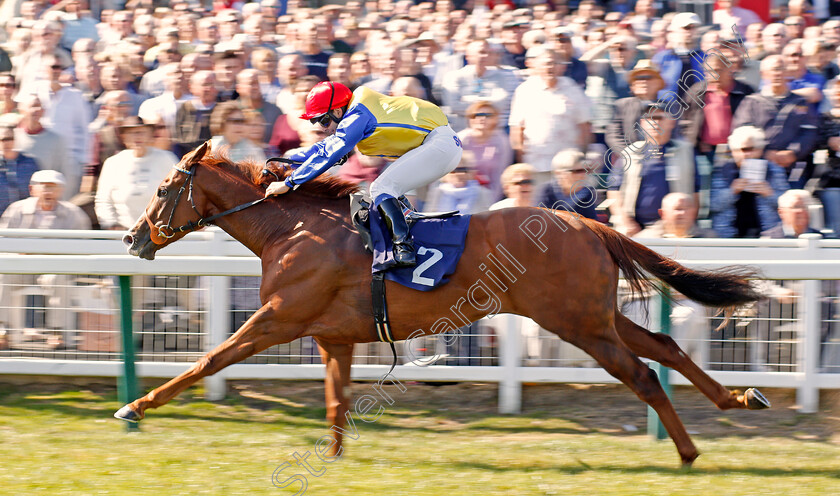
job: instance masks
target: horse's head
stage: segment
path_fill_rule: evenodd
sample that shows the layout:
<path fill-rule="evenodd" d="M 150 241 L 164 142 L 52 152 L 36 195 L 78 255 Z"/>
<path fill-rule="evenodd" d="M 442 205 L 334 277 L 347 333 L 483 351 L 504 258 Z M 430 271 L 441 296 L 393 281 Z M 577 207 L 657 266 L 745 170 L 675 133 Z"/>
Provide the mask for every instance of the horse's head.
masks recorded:
<path fill-rule="evenodd" d="M 207 141 L 195 150 L 185 155 L 171 171 L 158 187 L 156 193 L 147 206 L 144 213 L 122 241 L 127 245 L 129 254 L 145 259 L 152 260 L 158 250 L 182 238 L 190 229 L 179 229 L 179 227 L 186 226 L 200 218 L 195 210 L 192 186 L 193 175 L 200 161 L 210 150 L 210 142 Z"/>

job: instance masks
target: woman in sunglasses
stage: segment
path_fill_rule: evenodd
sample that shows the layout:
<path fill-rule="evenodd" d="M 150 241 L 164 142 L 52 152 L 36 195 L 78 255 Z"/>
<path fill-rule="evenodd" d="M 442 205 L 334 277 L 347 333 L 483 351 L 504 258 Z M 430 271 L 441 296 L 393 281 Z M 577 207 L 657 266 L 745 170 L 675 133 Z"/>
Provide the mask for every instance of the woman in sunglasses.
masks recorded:
<path fill-rule="evenodd" d="M 328 136 L 307 149 L 293 155 L 290 159 L 303 162 L 285 181 L 271 183 L 266 192 L 266 196 L 283 194 L 316 177 L 337 163 L 356 147 L 364 155 L 381 157 L 395 161 L 370 185 L 370 195 L 389 228 L 394 245 L 394 255 L 398 266 L 414 266 L 415 260 L 413 241 L 397 198 L 409 191 L 431 183 L 453 170 L 460 161 L 462 150 L 460 140 L 449 125 L 447 117 L 437 106 L 426 101 L 406 96 L 392 97 L 381 94 L 363 86 L 352 92 L 341 83 L 321 82 L 312 89 L 306 98 L 306 112 L 300 117 L 324 128 Z"/>

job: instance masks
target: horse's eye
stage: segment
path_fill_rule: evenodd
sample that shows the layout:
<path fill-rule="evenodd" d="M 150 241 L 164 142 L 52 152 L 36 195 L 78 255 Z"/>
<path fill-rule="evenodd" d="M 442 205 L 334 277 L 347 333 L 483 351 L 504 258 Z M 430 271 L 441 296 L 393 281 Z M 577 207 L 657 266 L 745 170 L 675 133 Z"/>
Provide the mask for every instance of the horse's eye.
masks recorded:
<path fill-rule="evenodd" d="M 167 190 L 163 188 L 162 188 L 158 190 L 157 195 L 158 197 L 162 198 L 166 196 L 167 196 Z"/>

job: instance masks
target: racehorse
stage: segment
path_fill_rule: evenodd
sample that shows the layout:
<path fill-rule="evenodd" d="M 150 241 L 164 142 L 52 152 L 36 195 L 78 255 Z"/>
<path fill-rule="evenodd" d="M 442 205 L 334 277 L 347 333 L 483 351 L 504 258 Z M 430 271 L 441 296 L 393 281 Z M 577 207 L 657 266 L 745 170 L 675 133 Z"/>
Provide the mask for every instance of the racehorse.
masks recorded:
<path fill-rule="evenodd" d="M 417 291 L 386 281 L 394 340 L 436 333 L 452 330 L 492 313 L 510 313 L 530 317 L 541 326 L 591 355 L 607 372 L 619 379 L 655 410 L 675 444 L 682 463 L 689 466 L 699 454 L 654 373 L 639 357 L 649 358 L 681 373 L 719 408 L 762 409 L 770 406 L 758 390 L 730 391 L 704 373 L 667 335 L 652 333 L 620 314 L 616 303 L 619 270 L 636 292 L 653 286 L 645 272 L 667 283 L 685 296 L 708 306 L 731 309 L 761 298 L 742 272 L 691 270 L 635 242 L 600 223 L 560 211 L 536 208 L 512 208 L 472 215 L 459 266 L 447 284 L 430 291 Z M 348 388 L 354 344 L 379 340 L 371 309 L 371 259 L 350 221 L 348 196 L 356 186 L 335 177 L 319 177 L 282 196 L 262 200 L 268 182 L 284 178 L 290 172 L 275 165 L 230 162 L 224 155 L 211 155 L 209 141 L 186 155 L 161 183 L 141 218 L 124 238 L 130 254 L 152 261 L 157 251 L 212 220 L 262 259 L 261 307 L 234 334 L 177 377 L 120 409 L 114 416 L 132 422 L 142 420 L 147 409 L 161 407 L 198 380 L 273 346 L 311 335 L 317 343 L 326 368 L 325 391 L 328 421 L 333 435 L 332 454 L 340 453 L 345 414 L 349 412 Z"/>

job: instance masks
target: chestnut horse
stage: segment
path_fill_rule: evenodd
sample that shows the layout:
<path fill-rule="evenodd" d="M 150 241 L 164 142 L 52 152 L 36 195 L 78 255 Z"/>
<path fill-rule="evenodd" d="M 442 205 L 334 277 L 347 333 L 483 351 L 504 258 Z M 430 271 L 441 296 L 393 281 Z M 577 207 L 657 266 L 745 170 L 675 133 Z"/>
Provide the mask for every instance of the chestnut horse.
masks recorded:
<path fill-rule="evenodd" d="M 681 373 L 720 409 L 739 408 L 758 409 L 770 406 L 757 390 L 730 391 L 709 377 L 666 335 L 651 333 L 618 313 L 617 286 L 620 269 L 636 291 L 652 286 L 643 270 L 664 281 L 689 298 L 716 308 L 735 307 L 760 298 L 745 277 L 730 271 L 702 272 L 688 269 L 597 222 L 546 209 L 512 208 L 473 215 L 457 270 L 446 285 L 423 293 L 388 282 L 389 312 L 395 341 L 417 336 L 416 329 L 428 334 L 450 331 L 457 314 L 463 326 L 492 312 L 524 315 L 591 355 L 605 370 L 625 384 L 657 412 L 674 443 L 683 464 L 691 464 L 699 454 L 654 373 L 639 357 L 650 358 Z M 217 218 L 215 223 L 262 259 L 261 306 L 238 331 L 180 375 L 119 410 L 114 416 L 128 421 L 141 421 L 147 409 L 160 407 L 200 379 L 273 346 L 307 336 L 315 338 L 326 368 L 325 391 L 328 423 L 333 427 L 332 453 L 341 449 L 341 431 L 349 408 L 348 387 L 354 343 L 378 341 L 371 309 L 371 259 L 350 221 L 348 196 L 356 187 L 335 177 L 319 177 L 284 195 L 259 203 L 269 182 L 260 163 L 231 163 L 226 157 L 209 155 L 209 141 L 186 155 L 160 185 L 142 217 L 124 238 L 130 254 L 151 260 L 158 250 L 176 241 L 207 219 L 249 201 L 259 205 Z M 271 164 L 271 173 L 283 178 L 288 172 Z M 477 293 L 477 281 L 484 281 L 484 294 Z M 498 308 L 491 308 L 490 300 L 498 301 Z"/>

